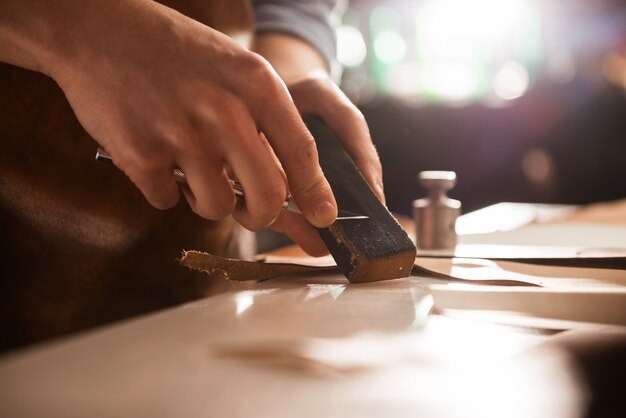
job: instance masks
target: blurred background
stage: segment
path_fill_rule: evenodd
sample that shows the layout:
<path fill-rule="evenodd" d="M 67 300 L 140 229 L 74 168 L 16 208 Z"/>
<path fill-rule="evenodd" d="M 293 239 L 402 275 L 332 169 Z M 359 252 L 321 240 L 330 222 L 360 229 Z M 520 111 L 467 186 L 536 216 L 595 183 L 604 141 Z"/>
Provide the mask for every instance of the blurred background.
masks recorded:
<path fill-rule="evenodd" d="M 384 167 L 387 198 L 391 211 L 409 215 L 412 200 L 423 195 L 415 179 L 419 171 L 429 169 L 457 171 L 459 182 L 451 196 L 462 200 L 464 213 L 499 201 L 512 201 L 579 204 L 626 197 L 626 2 L 621 0 L 352 0 L 344 3 L 342 20 L 337 30 L 339 60 L 343 68 L 341 87 L 365 114 Z"/>
<path fill-rule="evenodd" d="M 626 198 L 626 0 L 353 0 L 343 2 L 337 23 L 338 59 L 342 68 L 341 87 L 365 114 L 382 161 L 388 206 L 393 212 L 411 216 L 411 201 L 424 195 L 417 183 L 417 172 L 424 170 L 452 170 L 457 172 L 458 184 L 449 196 L 462 200 L 463 213 L 502 201 L 577 204 Z"/>

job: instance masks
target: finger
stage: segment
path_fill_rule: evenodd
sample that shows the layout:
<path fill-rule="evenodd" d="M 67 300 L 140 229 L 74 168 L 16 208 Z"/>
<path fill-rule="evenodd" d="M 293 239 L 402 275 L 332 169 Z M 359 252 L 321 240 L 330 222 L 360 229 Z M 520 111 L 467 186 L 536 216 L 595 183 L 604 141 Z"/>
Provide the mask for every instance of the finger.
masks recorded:
<path fill-rule="evenodd" d="M 337 109 L 333 112 L 327 112 L 320 117 L 327 123 L 331 130 L 336 134 L 372 189 L 380 200 L 384 203 L 385 199 L 382 172 L 382 167 L 376 150 L 373 144 L 366 121 L 356 107 L 349 105 L 339 105 Z"/>
<path fill-rule="evenodd" d="M 225 158 L 244 190 L 245 200 L 239 203 L 233 214 L 234 218 L 243 226 L 252 231 L 262 230 L 270 226 L 279 215 L 288 192 L 286 179 L 282 170 L 265 138 L 260 136 L 252 119 L 243 112 L 238 112 L 237 120 L 232 122 L 225 133 L 231 140 L 225 141 L 224 150 Z"/>
<path fill-rule="evenodd" d="M 306 252 L 310 255 L 316 257 L 324 256 L 328 254 L 328 250 L 318 232 L 301 215 L 290 212 L 284 211 L 272 225 L 272 228 L 289 236 L 295 242 Z"/>
<path fill-rule="evenodd" d="M 260 113 L 259 124 L 261 129 L 271 144 L 284 169 L 288 179 L 289 187 L 294 199 L 307 220 L 316 227 L 326 227 L 334 222 L 337 215 L 337 205 L 331 189 L 320 168 L 317 151 L 314 140 L 308 131 L 286 91 L 277 93 L 277 100 L 271 108 L 267 107 Z"/>
<path fill-rule="evenodd" d="M 220 220 L 232 213 L 236 204 L 236 200 L 224 168 L 221 158 L 215 155 L 207 155 L 206 145 L 194 147 L 194 154 L 180 157 L 180 167 L 185 173 L 188 186 L 182 189 L 193 211 L 201 217 L 211 220 Z"/>
<path fill-rule="evenodd" d="M 154 207 L 162 210 L 172 208 L 178 203 L 180 196 L 180 192 L 171 170 L 171 165 L 155 161 L 151 163 L 149 160 L 139 157 L 131 160 L 127 157 L 122 156 L 120 157 L 115 156 L 113 160 L 118 167 L 127 174 L 130 179 L 140 190 L 148 202 Z"/>
<path fill-rule="evenodd" d="M 288 182 L 287 177 L 278 158 L 274 152 L 270 144 L 265 135 L 261 132 L 259 136 L 263 145 L 267 148 L 269 153 L 273 159 L 277 167 L 279 167 L 281 176 L 282 176 L 284 182 L 288 187 Z"/>
<path fill-rule="evenodd" d="M 303 114 L 315 114 L 321 117 L 338 137 L 357 166 L 380 200 L 385 202 L 382 174 L 382 167 L 377 153 L 372 141 L 367 123 L 360 111 L 356 108 L 335 83 L 327 77 L 310 79 L 292 86 L 292 92 L 295 103 Z M 315 90 L 315 94 L 311 94 L 311 90 Z"/>

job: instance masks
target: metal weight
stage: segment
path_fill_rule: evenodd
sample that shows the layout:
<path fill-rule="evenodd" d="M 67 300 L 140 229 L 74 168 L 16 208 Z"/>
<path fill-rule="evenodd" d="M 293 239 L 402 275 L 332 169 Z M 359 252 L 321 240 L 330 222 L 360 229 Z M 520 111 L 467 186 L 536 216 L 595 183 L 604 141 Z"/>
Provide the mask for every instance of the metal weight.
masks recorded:
<path fill-rule="evenodd" d="M 453 249 L 457 242 L 457 236 L 455 228 L 456 221 L 461 211 L 461 202 L 450 198 L 445 194 L 456 185 L 456 173 L 451 171 L 421 171 L 418 176 L 418 181 L 427 191 L 427 197 L 413 201 L 413 214 L 416 226 L 416 244 L 419 249 Z"/>

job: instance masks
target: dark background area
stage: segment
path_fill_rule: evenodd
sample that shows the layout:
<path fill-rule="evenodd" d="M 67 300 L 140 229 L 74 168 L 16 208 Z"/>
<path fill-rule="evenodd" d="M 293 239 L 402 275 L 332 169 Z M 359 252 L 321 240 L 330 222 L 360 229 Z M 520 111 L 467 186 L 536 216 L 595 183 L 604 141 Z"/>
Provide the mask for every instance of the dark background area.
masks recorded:
<path fill-rule="evenodd" d="M 626 197 L 626 2 L 613 0 L 504 0 L 497 2 L 474 0 L 470 2 L 421 0 L 352 0 L 343 16 L 343 25 L 351 25 L 361 32 L 367 51 L 363 64 L 344 67 L 342 85 L 366 116 L 383 164 L 388 205 L 392 211 L 409 215 L 412 200 L 423 195 L 415 177 L 420 170 L 452 170 L 458 173 L 458 185 L 450 195 L 461 200 L 465 212 L 503 201 L 582 204 Z M 403 72 L 394 72 L 394 67 L 412 63 L 417 73 L 434 61 L 458 65 L 468 64 L 482 81 L 483 89 L 459 102 L 445 97 L 434 100 L 427 86 L 413 93 L 415 78 Z M 530 77 L 529 86 L 520 97 L 494 103 L 496 88 L 488 85 L 496 79 L 498 67 L 512 60 L 524 66 Z M 465 39 L 486 30 L 482 26 L 493 26 L 492 33 L 504 39 L 491 39 L 464 58 L 462 47 L 457 61 L 451 52 L 441 58 L 439 51 L 424 53 L 424 45 L 438 45 L 431 38 L 442 37 L 452 51 L 459 44 L 476 47 Z M 405 45 L 402 58 L 386 63 L 379 45 L 394 49 L 392 41 L 377 45 L 377 37 L 388 31 L 397 33 Z M 435 23 L 423 17 L 426 10 L 434 5 L 440 12 Z M 400 77 L 400 88 L 386 87 L 389 76 L 396 78 Z M 517 7 L 519 16 L 506 16 L 508 7 Z M 487 56 L 473 62 L 472 54 Z M 497 19 L 508 20 L 508 24 L 498 26 Z"/>
<path fill-rule="evenodd" d="M 382 161 L 388 206 L 394 212 L 410 215 L 412 200 L 424 194 L 417 183 L 417 173 L 422 170 L 452 170 L 458 173 L 458 185 L 449 195 L 462 201 L 464 213 L 501 201 L 583 204 L 626 197 L 626 97 L 623 90 L 607 84 L 580 103 L 568 100 L 568 91 L 547 85 L 539 87 L 508 108 L 490 109 L 479 104 L 458 108 L 431 106 L 414 109 L 390 99 L 362 106 Z"/>

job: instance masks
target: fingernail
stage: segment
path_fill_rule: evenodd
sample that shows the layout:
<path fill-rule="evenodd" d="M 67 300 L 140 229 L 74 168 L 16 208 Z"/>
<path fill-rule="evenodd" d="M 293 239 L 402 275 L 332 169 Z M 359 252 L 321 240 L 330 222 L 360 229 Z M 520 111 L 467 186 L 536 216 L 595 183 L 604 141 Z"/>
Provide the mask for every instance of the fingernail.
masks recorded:
<path fill-rule="evenodd" d="M 330 201 L 326 201 L 319 204 L 316 208 L 314 212 L 314 216 L 315 222 L 317 227 L 326 227 L 333 223 L 337 216 L 337 209 Z"/>

